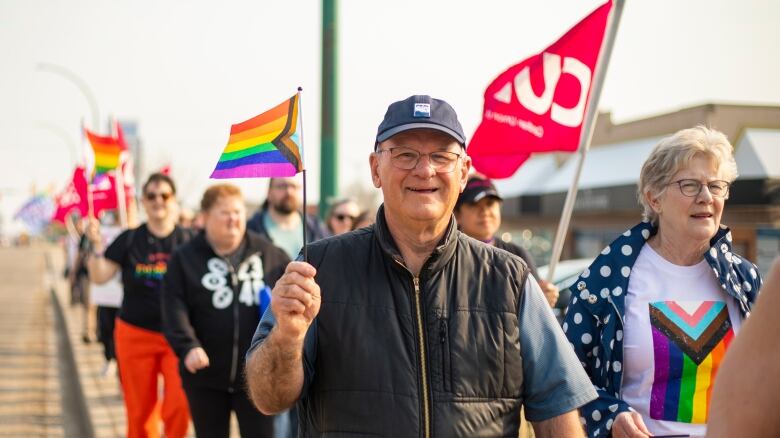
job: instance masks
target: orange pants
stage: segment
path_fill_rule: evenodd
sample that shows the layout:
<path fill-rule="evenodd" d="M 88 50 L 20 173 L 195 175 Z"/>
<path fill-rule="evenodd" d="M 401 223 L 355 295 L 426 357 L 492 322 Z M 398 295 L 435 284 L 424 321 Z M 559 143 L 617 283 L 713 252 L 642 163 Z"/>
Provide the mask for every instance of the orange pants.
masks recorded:
<path fill-rule="evenodd" d="M 158 438 L 160 434 L 160 421 L 162 417 L 166 438 L 177 438 L 186 436 L 190 418 L 188 403 L 183 390 L 178 368 L 178 359 L 162 334 L 126 323 L 117 318 L 114 332 L 116 355 L 125 402 L 127 421 L 127 438 Z M 164 392 L 162 401 L 158 400 L 158 377 L 160 373 L 164 378 Z"/>

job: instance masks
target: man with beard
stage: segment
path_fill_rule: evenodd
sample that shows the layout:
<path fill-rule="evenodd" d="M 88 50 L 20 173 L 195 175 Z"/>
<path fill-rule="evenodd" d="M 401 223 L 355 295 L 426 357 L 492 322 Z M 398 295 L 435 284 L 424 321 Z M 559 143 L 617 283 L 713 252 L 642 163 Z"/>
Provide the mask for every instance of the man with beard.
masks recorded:
<path fill-rule="evenodd" d="M 295 259 L 303 246 L 303 230 L 304 224 L 303 217 L 300 211 L 304 207 L 301 202 L 302 195 L 301 184 L 295 176 L 285 178 L 274 178 L 270 180 L 267 198 L 261 209 L 247 222 L 247 229 L 263 235 L 285 251 L 291 259 Z M 313 242 L 329 235 L 321 221 L 313 215 L 307 215 L 305 224 L 308 242 Z"/>

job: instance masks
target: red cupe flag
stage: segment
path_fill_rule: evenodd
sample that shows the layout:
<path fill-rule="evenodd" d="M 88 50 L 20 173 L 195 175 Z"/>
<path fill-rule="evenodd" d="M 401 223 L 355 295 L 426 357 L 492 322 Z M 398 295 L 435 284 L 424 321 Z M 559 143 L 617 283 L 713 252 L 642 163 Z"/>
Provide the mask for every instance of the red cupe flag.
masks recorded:
<path fill-rule="evenodd" d="M 74 171 L 72 179 L 68 185 L 55 199 L 55 211 L 52 219 L 64 224 L 67 216 L 72 210 L 76 209 L 82 217 L 86 217 L 88 213 L 87 184 L 84 167 L 77 167 Z"/>
<path fill-rule="evenodd" d="M 522 163 L 534 152 L 564 151 L 571 152 L 577 151 L 593 79 L 612 4 L 610 0 L 591 13 L 548 48 L 501 73 L 487 88 L 484 94 L 483 120 L 472 137 L 467 149 L 476 170 L 491 178 L 506 178 L 512 176 Z"/>

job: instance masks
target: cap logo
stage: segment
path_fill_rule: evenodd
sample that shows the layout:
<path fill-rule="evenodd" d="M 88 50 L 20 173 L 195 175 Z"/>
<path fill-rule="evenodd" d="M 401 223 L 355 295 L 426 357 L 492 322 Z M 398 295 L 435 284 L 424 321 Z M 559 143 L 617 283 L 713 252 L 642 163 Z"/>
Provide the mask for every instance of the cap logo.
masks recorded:
<path fill-rule="evenodd" d="M 430 104 L 426 103 L 415 103 L 414 106 L 413 118 L 431 118 Z"/>

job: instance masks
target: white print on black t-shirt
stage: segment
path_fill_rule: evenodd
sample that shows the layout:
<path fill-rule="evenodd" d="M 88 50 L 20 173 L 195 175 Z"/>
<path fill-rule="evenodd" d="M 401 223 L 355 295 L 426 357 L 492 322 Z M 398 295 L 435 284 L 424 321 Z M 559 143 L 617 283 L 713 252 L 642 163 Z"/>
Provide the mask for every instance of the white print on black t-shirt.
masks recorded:
<path fill-rule="evenodd" d="M 223 259 L 215 257 L 208 260 L 207 265 L 209 271 L 202 278 L 201 283 L 207 289 L 213 292 L 212 299 L 213 306 L 218 309 L 227 308 L 232 303 L 234 294 L 228 280 L 230 273 L 228 265 Z M 239 295 L 239 302 L 251 307 L 259 304 L 259 296 L 257 292 L 264 286 L 262 259 L 255 253 L 240 265 L 236 276 L 238 281 L 242 282 Z"/>

